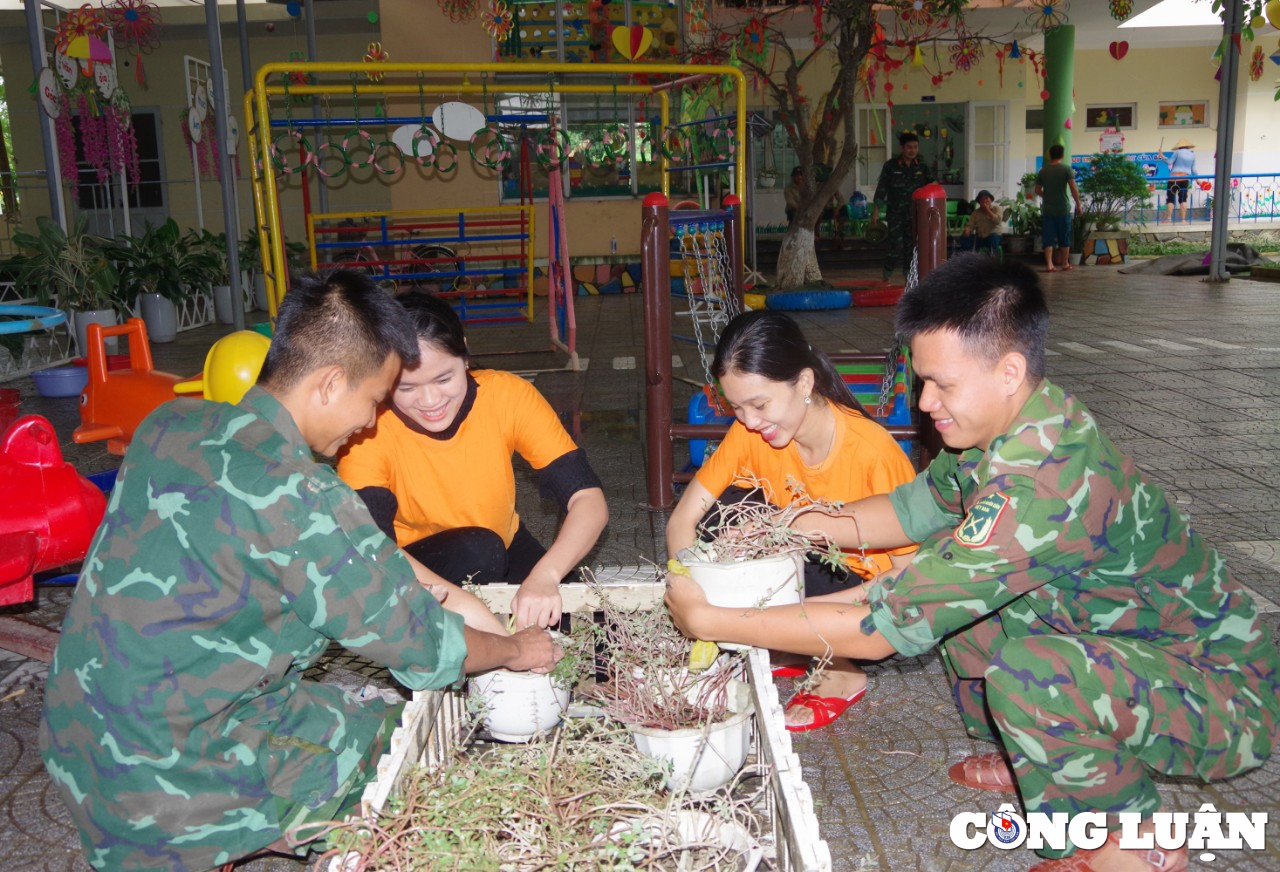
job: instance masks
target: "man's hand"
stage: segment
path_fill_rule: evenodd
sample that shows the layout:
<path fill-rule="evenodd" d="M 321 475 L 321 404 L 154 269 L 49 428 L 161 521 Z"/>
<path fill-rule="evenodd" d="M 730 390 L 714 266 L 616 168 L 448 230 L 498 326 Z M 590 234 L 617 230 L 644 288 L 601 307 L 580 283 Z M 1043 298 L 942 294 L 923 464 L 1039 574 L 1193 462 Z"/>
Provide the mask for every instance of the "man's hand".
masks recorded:
<path fill-rule="evenodd" d="M 670 572 L 666 576 L 666 592 L 664 600 L 676 625 L 685 636 L 694 639 L 702 638 L 695 628 L 700 614 L 710 607 L 704 591 L 689 575 Z"/>
<path fill-rule="evenodd" d="M 520 631 L 509 637 L 517 646 L 515 655 L 507 661 L 506 668 L 515 672 L 526 671 L 544 674 L 550 672 L 564 655 L 563 650 L 555 644 L 549 632 L 543 629 L 531 627 Z"/>
<path fill-rule="evenodd" d="M 559 622 L 562 612 L 562 601 L 558 582 L 527 578 L 520 586 L 512 601 L 511 608 L 518 627 L 548 627 Z"/>

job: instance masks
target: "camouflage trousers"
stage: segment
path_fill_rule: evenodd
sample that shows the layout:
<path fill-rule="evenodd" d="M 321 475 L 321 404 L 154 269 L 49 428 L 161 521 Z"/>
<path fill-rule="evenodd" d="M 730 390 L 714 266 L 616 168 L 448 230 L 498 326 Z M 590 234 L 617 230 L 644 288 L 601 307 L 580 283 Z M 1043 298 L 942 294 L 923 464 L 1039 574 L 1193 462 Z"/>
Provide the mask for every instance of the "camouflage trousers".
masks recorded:
<path fill-rule="evenodd" d="M 887 229 L 888 233 L 886 243 L 887 248 L 883 263 L 884 271 L 889 272 L 901 266 L 905 276 L 909 272 L 914 253 L 916 241 L 911 213 L 905 209 L 900 213 L 890 213 L 887 217 Z"/>
<path fill-rule="evenodd" d="M 1135 812 L 1147 815 L 1159 810 L 1160 800 L 1151 773 L 1219 779 L 1257 768 L 1268 758 L 1276 725 L 1257 693 L 1241 692 L 1228 680 L 1216 677 L 1142 640 L 1092 634 L 1039 636 L 1009 640 L 996 622 L 989 619 L 944 642 L 944 660 L 967 731 L 975 737 L 1000 742 L 1008 752 L 1026 811 L 1044 813 Z M 1040 851 L 1045 857 L 1060 856 L 1075 849 Z"/>

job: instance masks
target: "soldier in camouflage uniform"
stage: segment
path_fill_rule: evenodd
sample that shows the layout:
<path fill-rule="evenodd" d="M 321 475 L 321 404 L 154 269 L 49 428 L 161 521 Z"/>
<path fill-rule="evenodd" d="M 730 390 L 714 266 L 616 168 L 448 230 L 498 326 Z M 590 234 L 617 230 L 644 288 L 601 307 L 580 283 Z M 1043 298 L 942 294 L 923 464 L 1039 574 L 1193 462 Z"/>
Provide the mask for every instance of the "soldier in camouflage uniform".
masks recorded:
<path fill-rule="evenodd" d="M 915 133 L 904 133 L 898 136 L 901 150 L 898 157 L 886 161 L 882 168 L 874 195 L 871 222 L 877 221 L 883 203 L 886 209 L 888 230 L 887 251 L 883 266 L 883 278 L 889 280 L 898 264 L 902 266 L 905 278 L 910 269 L 916 241 L 911 206 L 913 192 L 934 181 L 932 171 L 919 157 L 919 141 Z"/>
<path fill-rule="evenodd" d="M 311 453 L 333 454 L 353 432 L 371 424 L 378 404 L 394 383 L 402 361 L 417 361 L 418 341 L 400 305 L 357 273 L 338 273 L 305 282 L 286 296 L 260 380 L 237 405 L 182 399 L 161 406 L 143 422 L 132 442 L 84 566 L 50 670 L 39 741 L 46 766 L 81 834 L 88 861 L 97 869 L 205 870 L 280 843 L 285 832 L 300 823 L 338 818 L 355 804 L 401 708 L 300 678 L 333 641 L 385 665 L 410 689 L 437 688 L 456 682 L 465 669 L 551 667 L 558 652 L 542 630 L 502 638 L 472 630 L 421 587 L 404 555 L 381 533 L 358 496 Z"/>
<path fill-rule="evenodd" d="M 1149 823 L 1160 802 L 1150 772 L 1218 780 L 1256 768 L 1268 758 L 1280 717 L 1280 659 L 1250 597 L 1228 574 L 1221 556 L 1190 529 L 1165 494 L 1105 437 L 1084 405 L 1043 377 L 1047 310 L 1035 275 L 1021 265 L 1001 265 L 981 255 L 965 255 L 938 268 L 900 303 L 896 327 L 911 342 L 914 364 L 925 385 L 919 401 L 949 448 L 914 480 L 889 494 L 847 505 L 837 517 L 806 515 L 798 524 L 825 531 L 844 547 L 891 548 L 916 540 L 922 545 L 907 568 L 870 589 L 867 605 L 852 607 L 813 603 L 750 614 L 707 606 L 697 587 L 670 577 L 668 601 L 681 628 L 698 638 L 739 642 L 808 654 L 834 653 L 861 659 L 920 654 L 939 644 L 965 726 L 972 735 L 1000 742 L 1012 762 L 1012 775 L 999 755 L 976 755 L 952 767 L 952 778 L 972 786 L 1012 790 L 1014 775 L 1028 812 L 1141 813 Z M 1118 844 L 1108 841 L 1090 860 L 1099 871 L 1141 858 L 1152 869 L 1181 869 L 1186 850 L 1117 858 Z"/>

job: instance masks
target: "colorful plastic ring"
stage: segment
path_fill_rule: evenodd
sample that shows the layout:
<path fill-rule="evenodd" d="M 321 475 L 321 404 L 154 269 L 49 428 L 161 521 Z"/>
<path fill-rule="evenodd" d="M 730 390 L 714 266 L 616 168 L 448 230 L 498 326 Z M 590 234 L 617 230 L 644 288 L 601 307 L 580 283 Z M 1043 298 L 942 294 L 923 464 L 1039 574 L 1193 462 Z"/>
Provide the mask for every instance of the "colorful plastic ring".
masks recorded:
<path fill-rule="evenodd" d="M 342 150 L 348 155 L 349 166 L 353 169 L 362 169 L 372 166 L 377 146 L 372 136 L 365 130 L 357 128 L 345 135 L 341 143 Z M 369 154 L 366 160 L 361 161 L 351 160 L 351 153 L 361 147 L 367 148 Z M 360 142 L 352 144 L 352 137 L 358 138 Z"/>
<path fill-rule="evenodd" d="M 435 130 L 424 123 L 414 134 L 412 140 L 412 156 L 421 167 L 431 167 L 435 161 L 435 154 L 441 141 L 440 137 Z M 430 151 L 425 155 L 419 154 L 421 143 L 425 140 L 430 144 Z"/>
<path fill-rule="evenodd" d="M 549 128 L 545 136 L 537 143 L 535 151 L 538 162 L 545 168 L 550 168 L 564 163 L 572 154 L 572 146 L 567 131 L 560 128 Z"/>
<path fill-rule="evenodd" d="M 378 173 L 389 176 L 397 174 L 404 168 L 405 160 L 403 155 L 398 146 L 392 140 L 384 140 L 376 144 L 370 158 L 370 162 Z M 379 158 L 380 153 L 384 155 L 383 160 L 389 155 L 396 162 L 394 167 L 388 168 Z"/>
<path fill-rule="evenodd" d="M 318 175 L 323 178 L 341 177 L 349 169 L 349 158 L 346 151 L 340 144 L 330 141 L 324 141 L 317 146 L 316 150 L 311 156 L 311 160 Z M 327 151 L 336 151 L 340 164 L 338 168 L 331 172 L 324 170 L 325 157 Z"/>
<path fill-rule="evenodd" d="M 670 162 L 686 155 L 690 147 L 690 138 L 681 128 L 670 128 L 662 137 L 660 144 L 660 149 L 664 157 Z"/>
<path fill-rule="evenodd" d="M 604 133 L 603 142 L 605 152 L 612 160 L 620 162 L 626 159 L 629 155 L 630 138 L 625 128 L 620 125 L 616 130 Z"/>
<path fill-rule="evenodd" d="M 736 153 L 736 137 L 734 131 L 726 124 L 713 129 L 711 135 L 711 141 L 715 157 L 719 161 L 730 161 Z M 726 147 L 722 150 L 720 142 L 723 138 Z"/>
<path fill-rule="evenodd" d="M 435 156 L 434 165 L 435 170 L 441 174 L 447 174 L 455 171 L 458 167 L 457 148 L 450 142 L 441 140 L 437 145 L 433 154 Z M 442 165 L 441 158 L 447 155 L 452 161 L 446 165 Z"/>
<path fill-rule="evenodd" d="M 511 157 L 511 147 L 507 140 L 499 130 L 487 126 L 476 131 L 470 139 L 469 149 L 472 159 L 487 168 L 496 170 L 504 167 Z M 477 143 L 483 141 L 484 145 L 480 146 L 480 154 L 477 153 Z"/>
<path fill-rule="evenodd" d="M 285 175 L 289 175 L 304 170 L 308 164 L 312 162 L 314 155 L 310 143 L 299 130 L 287 130 L 273 139 L 271 145 L 271 160 L 276 169 Z M 287 138 L 293 139 L 298 143 L 299 151 L 299 162 L 294 166 L 289 165 L 280 146 L 281 141 Z"/>

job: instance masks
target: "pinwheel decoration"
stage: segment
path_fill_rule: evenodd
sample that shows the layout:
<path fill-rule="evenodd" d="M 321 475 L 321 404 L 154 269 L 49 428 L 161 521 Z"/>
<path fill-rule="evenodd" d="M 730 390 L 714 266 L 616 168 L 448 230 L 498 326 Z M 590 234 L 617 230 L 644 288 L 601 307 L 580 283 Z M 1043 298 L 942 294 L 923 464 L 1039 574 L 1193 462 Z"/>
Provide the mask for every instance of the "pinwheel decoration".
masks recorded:
<path fill-rule="evenodd" d="M 380 42 L 370 42 L 363 58 L 364 63 L 383 63 L 390 61 L 390 54 L 382 46 Z M 385 73 L 372 71 L 365 73 L 370 82 L 379 83 L 385 78 Z"/>
<path fill-rule="evenodd" d="M 1119 21 L 1124 21 L 1131 15 L 1133 8 L 1133 4 L 1132 0 L 1109 0 L 1109 11 L 1113 18 Z"/>
<path fill-rule="evenodd" d="M 982 42 L 970 34 L 962 32 L 957 40 L 950 49 L 950 58 L 955 69 L 962 72 L 968 72 L 981 61 L 983 55 Z"/>
<path fill-rule="evenodd" d="M 738 47 L 738 54 L 746 62 L 756 65 L 763 64 L 767 56 L 767 35 L 764 20 L 758 17 L 752 17 L 743 28 Z"/>
<path fill-rule="evenodd" d="M 913 2 L 901 12 L 900 19 L 904 31 L 910 35 L 916 35 L 926 30 L 933 23 L 933 16 L 923 0 L 913 0 Z"/>
<path fill-rule="evenodd" d="M 476 17 L 478 10 L 478 0 L 437 0 L 439 6 L 449 19 L 458 23 L 470 21 Z"/>
<path fill-rule="evenodd" d="M 69 57 L 78 57 L 93 62 L 101 59 L 101 49 L 97 49 L 98 57 L 93 57 L 95 46 L 90 46 L 90 37 L 105 46 L 105 40 L 107 36 L 107 26 L 99 12 L 92 6 L 85 4 L 78 9 L 69 11 L 59 23 L 54 38 L 54 46 L 57 51 Z M 109 51 L 105 59 L 110 60 Z"/>
<path fill-rule="evenodd" d="M 1068 0 L 1043 0 L 1032 8 L 1026 19 L 1028 27 L 1046 32 L 1067 23 L 1068 19 L 1067 13 L 1069 6 Z"/>
<path fill-rule="evenodd" d="M 1251 81 L 1256 82 L 1260 80 L 1264 72 L 1265 66 L 1265 53 L 1261 46 L 1255 46 L 1251 59 L 1250 72 Z"/>
<path fill-rule="evenodd" d="M 513 15 L 507 4 L 501 0 L 494 0 L 481 16 L 483 25 L 487 33 L 494 39 L 500 42 L 506 38 L 513 26 Z"/>
<path fill-rule="evenodd" d="M 145 85 L 146 81 L 141 55 L 149 53 L 159 46 L 161 17 L 157 6 L 147 0 L 112 0 L 102 6 L 105 20 L 119 48 L 134 55 L 135 78 L 139 85 Z"/>

